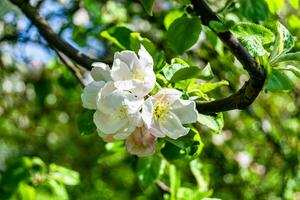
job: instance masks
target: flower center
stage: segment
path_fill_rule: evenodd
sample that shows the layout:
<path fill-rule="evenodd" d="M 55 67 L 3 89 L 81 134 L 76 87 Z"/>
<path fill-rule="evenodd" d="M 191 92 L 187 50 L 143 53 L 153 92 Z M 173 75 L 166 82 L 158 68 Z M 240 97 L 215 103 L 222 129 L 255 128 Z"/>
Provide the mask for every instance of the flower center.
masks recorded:
<path fill-rule="evenodd" d="M 127 118 L 126 117 L 127 109 L 125 105 L 122 105 L 119 109 L 118 117 L 121 119 Z"/>
<path fill-rule="evenodd" d="M 133 72 L 132 79 L 142 80 L 143 82 L 144 78 L 144 77 L 140 69 L 134 69 Z"/>
<path fill-rule="evenodd" d="M 160 118 L 166 111 L 170 110 L 171 106 L 167 103 L 161 102 L 159 104 L 158 102 L 155 106 L 154 104 L 154 114 L 155 118 Z"/>

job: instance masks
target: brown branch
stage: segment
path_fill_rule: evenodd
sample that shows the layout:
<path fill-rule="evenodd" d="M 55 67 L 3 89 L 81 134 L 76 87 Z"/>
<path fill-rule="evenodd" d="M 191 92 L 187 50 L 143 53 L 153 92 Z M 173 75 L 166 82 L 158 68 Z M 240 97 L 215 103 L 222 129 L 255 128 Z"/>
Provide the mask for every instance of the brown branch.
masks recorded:
<path fill-rule="evenodd" d="M 236 109 L 245 109 L 254 101 L 262 89 L 263 87 L 266 76 L 263 67 L 261 67 L 249 53 L 229 31 L 226 32 L 216 33 L 223 42 L 241 63 L 250 75 L 250 78 L 238 92 L 226 98 L 210 102 L 201 103 L 197 102 L 197 108 L 200 113 L 208 114 Z M 38 14 L 37 10 L 24 0 L 9 0 L 14 4 L 19 7 L 38 29 L 40 33 L 51 46 L 63 53 L 80 65 L 87 69 L 91 69 L 91 64 L 96 61 L 96 60 L 86 55 L 81 53 L 76 49 L 64 40 L 56 33 L 51 28 L 46 21 Z M 191 0 L 195 14 L 200 17 L 204 25 L 209 26 L 209 22 L 214 20 L 216 21 L 220 21 L 216 15 L 207 5 L 203 0 Z"/>
<path fill-rule="evenodd" d="M 249 73 L 250 79 L 243 85 L 241 89 L 232 95 L 226 98 L 210 102 L 200 103 L 199 101 L 197 104 L 197 108 L 200 113 L 209 114 L 217 112 L 227 111 L 237 109 L 244 109 L 251 105 L 256 98 L 259 94 L 263 87 L 266 78 L 266 74 L 262 66 L 259 65 L 256 61 L 250 54 L 239 42 L 229 31 L 225 31 L 227 32 L 216 33 L 225 45 L 241 63 L 246 71 Z M 209 7 L 203 0 L 190 0 L 193 6 L 193 10 L 197 16 L 201 17 L 202 24 L 209 26 L 210 21 L 217 21 L 221 22 L 217 16 Z"/>
<path fill-rule="evenodd" d="M 44 18 L 42 18 L 34 7 L 30 5 L 27 1 L 23 0 L 10 0 L 12 3 L 19 7 L 22 11 L 31 21 L 37 28 L 39 32 L 45 39 L 48 43 L 49 45 L 53 46 L 58 50 L 62 52 L 71 59 L 83 67 L 87 69 L 91 69 L 92 67 L 91 66 L 93 62 L 97 62 L 97 60 L 79 52 L 79 51 L 63 39 L 56 33 L 55 33 L 49 25 Z"/>
<path fill-rule="evenodd" d="M 57 50 L 58 49 L 53 48 L 55 52 L 61 61 L 72 73 L 78 80 L 83 87 L 86 85 L 84 84 L 82 75 L 77 67 L 73 65 L 73 63 L 67 58 L 66 58 L 64 54 Z"/>

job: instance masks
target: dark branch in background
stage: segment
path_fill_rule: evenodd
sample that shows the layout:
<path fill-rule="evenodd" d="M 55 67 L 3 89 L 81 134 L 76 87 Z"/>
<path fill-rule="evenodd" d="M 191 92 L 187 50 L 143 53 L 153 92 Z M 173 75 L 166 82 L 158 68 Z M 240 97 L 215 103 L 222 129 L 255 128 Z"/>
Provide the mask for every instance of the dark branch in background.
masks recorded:
<path fill-rule="evenodd" d="M 256 98 L 259 94 L 263 87 L 266 77 L 263 67 L 259 65 L 256 61 L 250 54 L 239 42 L 229 31 L 220 33 L 216 33 L 225 45 L 241 63 L 246 71 L 249 73 L 250 79 L 243 85 L 241 89 L 234 94 L 226 98 L 210 102 L 201 103 L 197 103 L 197 108 L 200 113 L 209 114 L 217 112 L 227 111 L 237 109 L 244 109 L 251 105 Z M 217 16 L 209 7 L 203 0 L 190 0 L 193 6 L 193 10 L 197 16 L 201 17 L 202 24 L 209 27 L 210 21 L 217 21 L 221 22 Z"/>
<path fill-rule="evenodd" d="M 197 108 L 200 113 L 207 114 L 238 109 L 245 109 L 254 101 L 262 89 L 265 81 L 266 75 L 264 70 L 249 53 L 229 31 L 216 34 L 231 51 L 234 55 L 241 63 L 250 76 L 250 78 L 238 92 L 226 98 L 210 102 L 201 103 L 197 102 Z M 86 69 L 91 69 L 91 63 L 98 61 L 86 55 L 81 53 L 76 49 L 64 40 L 56 33 L 51 28 L 46 21 L 38 14 L 37 10 L 24 0 L 9 0 L 14 4 L 19 7 L 38 29 L 40 33 L 50 45 L 60 52 L 62 52 L 58 54 L 60 58 L 62 53 Z M 190 0 L 193 6 L 193 10 L 197 16 L 201 17 L 202 23 L 208 27 L 210 21 L 220 21 L 216 15 L 203 0 Z M 69 64 L 65 62 L 66 66 L 70 68 Z M 61 60 L 64 62 L 67 60 L 63 59 Z"/>
<path fill-rule="evenodd" d="M 75 66 L 74 65 L 68 58 L 66 58 L 64 54 L 57 50 L 58 49 L 53 48 L 55 52 L 61 61 L 73 74 L 78 80 L 80 82 L 81 86 L 84 86 L 83 78 L 81 74 L 79 69 Z"/>
<path fill-rule="evenodd" d="M 71 59 L 83 67 L 87 69 L 91 69 L 91 67 L 92 63 L 97 61 L 97 60 L 79 52 L 77 49 L 72 46 L 53 31 L 47 22 L 42 18 L 34 7 L 30 5 L 27 1 L 23 0 L 10 0 L 12 3 L 19 7 L 22 11 L 31 21 L 37 28 L 39 32 L 45 39 L 48 43 L 50 45 L 54 47 L 58 50 L 62 52 Z"/>

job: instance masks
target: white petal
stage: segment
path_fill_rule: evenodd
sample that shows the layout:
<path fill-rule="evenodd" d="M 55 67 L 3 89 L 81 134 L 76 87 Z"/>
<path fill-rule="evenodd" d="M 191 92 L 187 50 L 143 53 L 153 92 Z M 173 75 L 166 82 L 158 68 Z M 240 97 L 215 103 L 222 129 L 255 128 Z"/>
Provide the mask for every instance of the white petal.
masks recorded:
<path fill-rule="evenodd" d="M 156 102 L 157 101 L 161 101 L 169 104 L 173 104 L 177 99 L 179 99 L 182 94 L 182 92 L 178 91 L 179 90 L 166 88 L 161 90 L 153 96 Z"/>
<path fill-rule="evenodd" d="M 130 70 L 132 70 L 132 66 L 134 65 L 138 65 L 139 63 L 138 57 L 137 56 L 135 52 L 134 51 L 130 51 L 126 50 L 124 51 L 115 53 L 114 58 L 114 60 L 117 60 L 118 59 L 125 63 L 126 63 Z"/>
<path fill-rule="evenodd" d="M 152 97 L 149 97 L 144 103 L 142 106 L 142 116 L 143 122 L 144 122 L 146 127 L 149 128 L 150 128 L 153 118 L 154 110 L 152 101 Z"/>
<path fill-rule="evenodd" d="M 150 156 L 154 154 L 155 150 L 155 140 L 156 138 L 152 135 L 143 127 L 141 128 L 136 128 L 136 130 L 128 137 L 126 141 L 126 145 L 127 151 L 131 154 L 136 155 L 141 157 L 146 156 Z"/>
<path fill-rule="evenodd" d="M 99 97 L 99 93 L 101 89 L 105 84 L 105 82 L 101 81 L 93 81 L 85 87 L 81 96 L 82 104 L 83 102 L 83 107 L 87 108 L 88 109 L 96 109 L 97 105 L 96 107 L 97 100 Z"/>
<path fill-rule="evenodd" d="M 111 72 L 111 76 L 114 81 L 123 80 L 128 80 L 132 79 L 132 72 L 129 67 L 131 67 L 128 64 L 121 60 L 117 58 L 118 59 L 115 59 L 113 64 Z"/>
<path fill-rule="evenodd" d="M 106 134 L 102 132 L 98 129 L 97 128 L 97 132 L 100 137 L 106 142 L 114 142 L 115 140 L 113 136 L 115 135 L 111 134 Z"/>
<path fill-rule="evenodd" d="M 115 134 L 113 137 L 115 139 L 119 140 L 123 140 L 127 138 L 136 128 L 135 126 L 130 125 L 128 126 L 127 126 L 123 129 L 122 129 L 116 133 Z"/>
<path fill-rule="evenodd" d="M 159 125 L 162 132 L 167 136 L 173 139 L 178 139 L 178 138 L 187 134 L 188 134 L 189 130 L 188 128 L 183 127 L 179 119 L 176 115 L 171 112 L 167 112 L 159 118 Z"/>
<path fill-rule="evenodd" d="M 133 100 L 129 98 L 128 98 L 124 100 L 124 105 L 125 105 L 127 110 L 127 114 L 130 124 L 140 127 L 143 123 L 142 122 L 141 112 L 140 111 L 142 107 L 142 105 L 144 101 L 143 99 Z"/>
<path fill-rule="evenodd" d="M 142 44 L 138 53 L 139 57 L 140 57 L 140 61 L 143 67 L 150 67 L 152 70 L 153 66 L 153 60 L 151 56 L 144 47 Z"/>
<path fill-rule="evenodd" d="M 93 67 L 91 71 L 91 75 L 95 81 L 103 81 L 107 82 L 112 80 L 109 66 L 107 64 L 99 62 L 97 62 L 92 64 Z"/>
<path fill-rule="evenodd" d="M 137 88 L 143 87 L 143 82 L 135 80 L 129 79 L 130 80 L 115 81 L 114 83 L 115 87 L 119 89 L 120 90 L 131 91 Z"/>
<path fill-rule="evenodd" d="M 161 137 L 159 138 L 164 137 L 167 135 L 165 134 L 161 131 L 160 126 L 158 120 L 154 120 L 151 125 L 149 129 L 149 132 L 156 137 Z"/>
<path fill-rule="evenodd" d="M 120 108 L 121 105 L 122 107 L 122 103 L 125 97 L 124 98 L 124 93 L 121 91 L 117 90 L 117 88 L 115 87 L 113 82 L 109 82 L 102 88 L 101 92 L 100 97 L 97 103 L 97 109 L 98 109 L 103 112 L 108 113 L 114 112 L 115 110 Z"/>
<path fill-rule="evenodd" d="M 193 123 L 197 121 L 198 113 L 196 109 L 196 105 L 194 101 L 178 99 L 172 105 L 171 113 L 172 111 L 180 120 L 182 124 L 188 124 Z"/>
<path fill-rule="evenodd" d="M 94 122 L 99 130 L 104 133 L 107 134 L 113 134 L 122 129 L 127 128 L 124 126 L 128 125 L 128 120 L 124 113 L 119 112 L 109 113 L 111 114 L 106 114 L 102 112 L 97 110 L 94 115 Z"/>

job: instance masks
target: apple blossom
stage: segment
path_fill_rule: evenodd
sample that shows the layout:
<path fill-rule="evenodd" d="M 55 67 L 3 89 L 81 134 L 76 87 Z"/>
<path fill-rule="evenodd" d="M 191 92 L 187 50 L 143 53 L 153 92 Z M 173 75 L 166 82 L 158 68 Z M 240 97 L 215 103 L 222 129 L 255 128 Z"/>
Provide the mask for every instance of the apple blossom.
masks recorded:
<path fill-rule="evenodd" d="M 142 118 L 147 128 L 154 136 L 159 137 L 163 137 L 167 136 L 173 139 L 176 139 L 187 134 L 189 132 L 189 128 L 184 127 L 182 124 L 187 124 L 196 122 L 198 114 L 195 107 L 195 102 L 188 100 L 184 100 L 180 99 L 182 93 L 175 89 L 163 89 L 153 96 L 149 97 L 144 103 L 142 107 Z"/>
<path fill-rule="evenodd" d="M 155 143 L 156 137 L 150 133 L 148 129 L 147 128 L 143 126 L 144 127 L 137 127 L 133 133 L 129 136 L 127 137 L 126 141 L 126 145 L 127 151 L 131 154 L 136 155 L 140 157 L 149 156 L 154 154 L 155 150 Z"/>
<path fill-rule="evenodd" d="M 99 95 L 100 90 L 104 87 L 105 83 L 106 82 L 100 81 L 93 81 L 85 87 L 81 96 L 82 102 L 84 107 L 88 109 L 96 109 L 97 105 L 97 102 Z"/>
<path fill-rule="evenodd" d="M 131 92 L 138 97 L 142 98 L 150 92 L 153 88 L 155 84 L 156 80 L 155 74 L 153 70 L 153 59 L 142 45 L 138 53 L 139 59 L 134 51 L 124 51 L 115 53 L 114 60 L 111 72 L 111 76 L 114 83 L 117 88 L 121 90 L 125 90 Z"/>
<path fill-rule="evenodd" d="M 99 130 L 104 134 L 112 135 L 116 139 L 124 139 L 128 136 L 134 131 L 137 126 L 141 126 L 141 116 L 140 112 L 141 106 L 144 101 L 143 99 L 139 99 L 129 92 L 120 90 L 115 87 L 113 82 L 108 82 L 101 90 L 97 104 L 97 109 L 94 115 L 94 122 Z"/>

